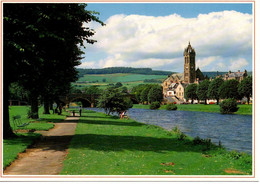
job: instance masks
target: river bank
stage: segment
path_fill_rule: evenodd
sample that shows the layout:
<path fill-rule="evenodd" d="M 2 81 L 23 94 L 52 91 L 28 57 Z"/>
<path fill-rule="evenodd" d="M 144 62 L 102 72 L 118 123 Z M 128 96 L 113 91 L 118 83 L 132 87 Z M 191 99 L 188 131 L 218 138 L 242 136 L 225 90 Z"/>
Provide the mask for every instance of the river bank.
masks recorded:
<path fill-rule="evenodd" d="M 84 110 L 77 126 L 75 134 L 70 144 L 67 157 L 64 162 L 64 166 L 61 174 L 66 175 L 159 175 L 252 175 L 252 156 L 244 153 L 230 152 L 203 139 L 195 139 L 184 136 L 177 128 L 173 131 L 169 131 L 157 126 L 144 124 L 131 119 L 127 120 L 122 120 L 115 116 L 108 116 L 103 113 L 93 112 L 95 111 Z"/>
<path fill-rule="evenodd" d="M 219 105 L 213 104 L 203 105 L 205 104 L 176 104 L 178 108 L 177 110 L 182 111 L 192 111 L 203 112 L 207 112 L 220 113 L 220 109 Z M 252 115 L 252 104 L 248 104 L 250 105 L 238 105 L 239 108 L 237 112 L 233 114 L 246 115 Z M 138 104 L 134 104 L 132 108 L 143 109 L 149 109 L 149 105 Z M 166 105 L 160 105 L 162 106 L 158 109 L 161 110 L 166 110 Z"/>

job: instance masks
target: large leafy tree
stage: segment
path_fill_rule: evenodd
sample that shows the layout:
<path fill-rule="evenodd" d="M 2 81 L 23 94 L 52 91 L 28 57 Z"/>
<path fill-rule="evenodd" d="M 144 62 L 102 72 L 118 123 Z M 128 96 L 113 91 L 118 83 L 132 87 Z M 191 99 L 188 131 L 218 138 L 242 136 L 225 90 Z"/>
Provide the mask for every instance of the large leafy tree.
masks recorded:
<path fill-rule="evenodd" d="M 199 84 L 197 90 L 197 95 L 200 100 L 204 100 L 204 104 L 206 105 L 207 103 L 208 95 L 207 97 L 208 90 L 210 83 L 210 81 L 209 80 L 205 80 Z"/>
<path fill-rule="evenodd" d="M 213 80 L 210 84 L 208 90 L 208 94 L 207 94 L 209 98 L 215 99 L 217 100 L 217 104 L 219 104 L 220 95 L 220 91 L 219 90 L 220 86 L 224 83 L 224 80 L 221 78 L 217 78 Z"/>
<path fill-rule="evenodd" d="M 219 89 L 220 97 L 220 98 L 224 99 L 233 98 L 238 100 L 239 98 L 240 100 L 240 96 L 238 92 L 238 86 L 239 82 L 237 80 L 233 79 L 231 80 L 227 80 L 221 85 Z"/>
<path fill-rule="evenodd" d="M 192 100 L 191 102 L 193 105 L 194 100 L 198 98 L 196 91 L 198 86 L 198 85 L 194 83 L 189 85 L 185 88 L 185 97 L 186 99 L 190 99 Z"/>
<path fill-rule="evenodd" d="M 248 104 L 249 104 L 250 98 L 252 95 L 252 78 L 253 77 L 249 76 L 245 78 L 239 83 L 238 87 L 238 91 L 241 97 L 246 97 L 247 99 Z"/>
<path fill-rule="evenodd" d="M 29 93 L 31 104 L 31 109 L 35 119 L 38 117 L 38 99 L 41 95 L 46 101 L 53 97 L 61 94 L 69 89 L 69 82 L 76 80 L 76 71 L 74 67 L 80 64 L 82 51 L 80 49 L 84 42 L 93 43 L 96 41 L 89 39 L 95 31 L 83 26 L 84 22 L 96 21 L 102 23 L 94 16 L 92 12 L 85 10 L 86 4 L 11 4 L 5 3 L 4 7 L 4 91 L 5 100 L 8 100 L 8 87 L 11 82 L 18 81 L 20 85 L 30 92 Z M 12 134 L 9 122 L 8 105 L 8 101 L 4 101 L 4 137 L 8 137 Z"/>
<path fill-rule="evenodd" d="M 127 93 L 124 92 L 122 88 L 108 87 L 99 98 L 97 107 L 102 108 L 105 110 L 106 114 L 110 115 L 111 113 L 115 112 L 119 114 L 123 111 L 127 110 L 132 107 L 132 102 L 130 99 L 130 98 Z"/>
<path fill-rule="evenodd" d="M 148 100 L 150 103 L 154 102 L 158 101 L 156 102 L 161 102 L 163 99 L 163 93 L 162 86 L 158 85 L 154 85 L 149 91 L 148 96 Z"/>

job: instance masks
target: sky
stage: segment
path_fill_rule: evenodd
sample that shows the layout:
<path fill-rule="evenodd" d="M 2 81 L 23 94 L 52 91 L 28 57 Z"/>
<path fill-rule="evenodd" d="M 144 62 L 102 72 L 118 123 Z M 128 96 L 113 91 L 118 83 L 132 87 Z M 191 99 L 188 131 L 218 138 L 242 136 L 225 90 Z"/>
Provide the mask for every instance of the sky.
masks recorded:
<path fill-rule="evenodd" d="M 92 38 L 98 41 L 94 45 L 85 44 L 85 55 L 81 62 L 80 68 L 129 67 L 148 67 L 157 70 L 163 70 L 177 72 L 183 72 L 184 63 L 183 52 L 189 41 L 196 52 L 196 67 L 201 69 L 201 71 L 230 71 L 245 70 L 252 71 L 253 22 L 252 3 L 145 3 L 89 3 L 86 10 L 96 11 L 100 13 L 97 17 L 107 25 L 103 26 L 97 23 L 93 22 L 84 25 L 95 30 L 95 34 Z"/>

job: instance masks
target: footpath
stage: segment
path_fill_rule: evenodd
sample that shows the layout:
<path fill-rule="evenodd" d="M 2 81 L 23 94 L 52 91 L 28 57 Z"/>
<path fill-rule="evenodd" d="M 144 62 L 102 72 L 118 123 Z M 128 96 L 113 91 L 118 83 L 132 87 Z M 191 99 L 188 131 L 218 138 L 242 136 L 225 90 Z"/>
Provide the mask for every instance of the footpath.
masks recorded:
<path fill-rule="evenodd" d="M 63 164 L 63 160 L 64 160 L 68 152 L 67 151 L 70 141 L 75 133 L 76 126 L 79 119 L 79 117 L 67 117 L 63 122 L 55 123 L 55 127 L 48 131 L 35 131 L 42 134 L 41 140 L 39 140 L 29 148 L 27 148 L 25 152 L 19 154 L 17 159 L 9 166 L 4 170 L 4 175 L 56 175 L 60 173 L 62 169 Z"/>

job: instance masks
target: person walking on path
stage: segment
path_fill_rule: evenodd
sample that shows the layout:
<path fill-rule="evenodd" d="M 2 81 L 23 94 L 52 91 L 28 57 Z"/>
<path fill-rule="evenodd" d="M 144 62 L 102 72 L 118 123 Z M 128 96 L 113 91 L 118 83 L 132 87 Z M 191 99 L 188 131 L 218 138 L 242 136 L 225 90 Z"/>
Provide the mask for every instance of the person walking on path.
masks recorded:
<path fill-rule="evenodd" d="M 81 117 L 82 110 L 82 106 L 79 107 L 79 113 Z"/>

